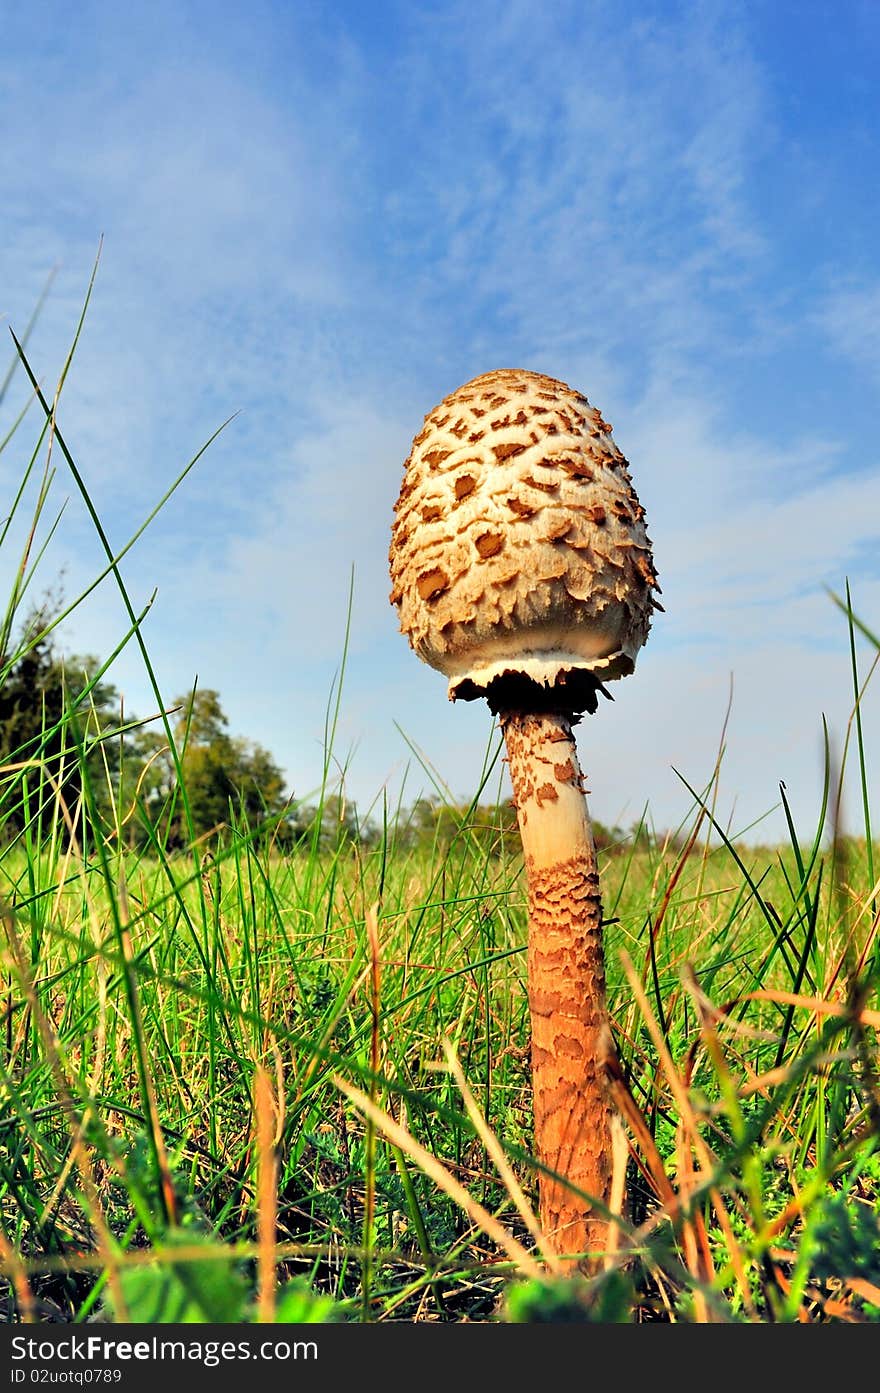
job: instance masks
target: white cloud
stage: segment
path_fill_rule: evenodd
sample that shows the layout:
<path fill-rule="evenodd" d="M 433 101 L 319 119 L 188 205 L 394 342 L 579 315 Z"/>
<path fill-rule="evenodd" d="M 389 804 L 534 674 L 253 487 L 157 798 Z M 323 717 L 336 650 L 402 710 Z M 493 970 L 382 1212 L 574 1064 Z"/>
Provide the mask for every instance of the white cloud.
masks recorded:
<path fill-rule="evenodd" d="M 842 589 L 847 573 L 856 579 L 864 568 L 864 557 L 877 549 L 880 528 L 880 473 L 845 474 L 838 468 L 845 441 L 807 435 L 783 448 L 752 433 L 746 419 L 735 434 L 725 435 L 724 418 L 698 399 L 653 393 L 627 417 L 626 445 L 647 511 L 669 615 L 656 626 L 671 631 L 677 643 L 706 641 L 751 646 L 763 636 L 799 637 L 808 649 L 825 633 L 831 613 L 824 601 L 811 604 L 826 583 Z M 820 623 L 816 611 L 829 617 Z"/>
<path fill-rule="evenodd" d="M 829 293 L 817 314 L 818 321 L 825 331 L 834 351 L 854 363 L 872 377 L 880 381 L 880 281 L 874 284 L 841 286 Z"/>
<path fill-rule="evenodd" d="M 749 277 L 765 246 L 748 199 L 748 163 L 759 132 L 766 139 L 759 73 L 729 16 L 704 7 L 692 25 L 622 17 L 617 6 L 594 5 L 585 24 L 581 7 L 556 6 L 537 23 L 533 6 L 521 4 L 450 10 L 421 16 L 408 70 L 410 118 L 421 134 L 405 179 L 393 187 L 389 207 L 391 231 L 401 249 L 414 246 L 432 269 L 417 290 L 435 318 L 481 310 L 493 321 L 501 313 L 502 342 L 561 374 L 570 357 L 588 351 L 627 360 L 631 371 L 646 359 L 696 353 L 729 329 L 714 300 L 717 292 L 738 289 L 737 318 L 748 312 Z M 473 347 L 484 354 L 494 337 L 477 329 Z"/>
<path fill-rule="evenodd" d="M 33 353 L 38 372 L 54 370 L 75 320 L 99 232 L 108 234 L 94 300 L 68 389 L 62 422 L 115 543 L 127 537 L 188 457 L 231 410 L 245 408 L 124 565 L 137 599 L 161 587 L 146 633 L 166 692 L 185 689 L 194 674 L 221 691 L 234 729 L 263 740 L 287 766 L 298 791 L 317 781 L 325 699 L 341 654 L 351 565 L 355 566 L 354 627 L 340 740 L 357 744 L 352 791 L 363 802 L 410 757 L 391 724 L 398 717 L 463 797 L 471 791 L 491 723 L 482 707 L 448 708 L 443 683 L 408 651 L 387 600 L 386 548 L 403 459 L 424 411 L 470 375 L 507 362 L 540 368 L 578 384 L 614 423 L 648 513 L 666 604 L 638 671 L 581 736 L 598 816 L 631 822 L 649 797 L 659 823 L 674 822 L 687 801 L 670 765 L 699 781 L 711 773 L 732 670 L 737 685 L 724 782 L 727 812 L 738 792 L 736 822 L 748 821 L 773 802 L 782 776 L 807 821 L 815 799 L 820 710 L 845 726 L 849 696 L 844 623 L 821 589 L 853 575 L 857 610 L 876 622 L 880 599 L 869 565 L 880 507 L 877 472 L 850 473 L 856 449 L 841 420 L 791 421 L 766 409 L 762 431 L 747 407 L 766 362 L 818 316 L 833 350 L 878 372 L 880 300 L 872 281 L 841 285 L 816 308 L 800 275 L 786 277 L 752 178 L 756 159 L 772 156 L 779 113 L 745 22 L 723 5 L 671 7 L 667 13 L 561 3 L 539 15 L 529 0 L 487 4 L 405 8 L 399 28 L 357 48 L 336 20 L 312 46 L 242 22 L 207 42 L 170 6 L 123 43 L 97 7 L 89 34 L 102 56 L 89 81 L 60 97 L 66 53 L 43 54 L 42 102 L 29 101 L 26 69 L 11 94 L 6 150 L 17 149 L 14 195 L 0 230 L 0 256 L 11 269 L 8 309 L 22 323 L 52 261 L 66 262 Z M 125 627 L 119 600 L 106 585 L 71 629 L 71 646 L 107 652 Z M 100 551 L 77 505 L 60 535 L 72 594 L 100 565 Z M 118 666 L 130 703 L 145 711 L 152 702 L 132 652 Z M 288 56 L 283 82 L 270 79 L 276 41 Z M 119 65 L 137 42 L 145 61 Z"/>
<path fill-rule="evenodd" d="M 284 452 L 266 508 L 239 536 L 231 537 L 219 564 L 204 573 L 205 580 L 231 617 L 293 660 L 298 653 L 311 660 L 337 655 L 346 613 L 353 566 L 356 578 L 352 616 L 352 650 L 363 651 L 392 632 L 387 559 L 392 513 L 412 432 L 411 424 L 384 416 L 376 403 L 340 393 L 339 399 L 312 402 L 322 417 L 322 428 L 299 438 L 293 448 Z"/>

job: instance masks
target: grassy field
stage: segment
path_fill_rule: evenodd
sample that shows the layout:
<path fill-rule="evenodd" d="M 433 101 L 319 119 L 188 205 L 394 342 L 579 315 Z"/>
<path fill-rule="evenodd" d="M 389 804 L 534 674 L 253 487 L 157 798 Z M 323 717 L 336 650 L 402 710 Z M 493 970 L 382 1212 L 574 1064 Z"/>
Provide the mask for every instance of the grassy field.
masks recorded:
<path fill-rule="evenodd" d="M 7 1318 L 82 1320 L 97 1310 L 120 1319 L 422 1319 L 559 1318 L 560 1302 L 581 1319 L 698 1320 L 868 1319 L 880 1315 L 875 1014 L 868 1009 L 877 928 L 865 845 L 746 852 L 697 838 L 604 858 L 603 878 L 612 1011 L 622 1072 L 617 1100 L 625 1125 L 627 1194 L 604 1275 L 571 1288 L 535 1262 L 523 885 L 518 851 L 465 820 L 451 847 L 400 852 L 393 831 L 368 854 L 346 844 L 331 856 L 308 846 L 282 858 L 237 831 L 224 848 L 187 856 L 135 855 L 109 843 L 82 854 L 49 797 L 29 836 L 2 857 L 4 1037 L 0 1054 L 0 1206 Z"/>
<path fill-rule="evenodd" d="M 712 774 L 671 838 L 633 838 L 601 856 L 611 1013 L 620 1063 L 613 1242 L 598 1276 L 564 1281 L 543 1258 L 534 1214 L 524 885 L 518 839 L 474 801 L 451 837 L 411 844 L 393 815 L 369 847 L 346 836 L 329 852 L 316 835 L 287 853 L 233 821 L 222 838 L 172 852 L 155 835 L 142 850 L 131 849 L 136 790 L 105 799 L 99 819 L 90 763 L 76 807 L 60 798 L 50 762 L 0 770 L 0 788 L 14 788 L 21 829 L 5 840 L 0 866 L 0 1311 L 3 1320 L 284 1321 L 363 1320 L 865 1321 L 880 1318 L 880 1087 L 877 1073 L 878 865 L 866 813 L 862 840 L 834 834 L 839 772 L 828 769 L 826 808 L 779 849 L 730 845 L 712 821 Z M 12 514 L 36 479 L 36 504 L 3 629 L 6 669 L 14 618 L 43 549 L 37 538 L 51 473 L 36 464 L 49 444 L 92 505 L 43 397 L 46 420 Z M 843 768 L 861 792 L 869 783 L 857 720 Z M 93 516 L 149 673 L 151 664 L 111 548 Z M 86 697 L 59 719 L 75 761 Z"/>

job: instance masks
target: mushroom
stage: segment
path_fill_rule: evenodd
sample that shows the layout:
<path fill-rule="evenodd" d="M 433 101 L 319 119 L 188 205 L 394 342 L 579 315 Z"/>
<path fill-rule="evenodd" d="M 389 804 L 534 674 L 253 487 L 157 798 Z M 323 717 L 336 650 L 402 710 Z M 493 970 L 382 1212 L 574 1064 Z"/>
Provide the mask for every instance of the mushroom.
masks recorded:
<path fill-rule="evenodd" d="M 529 923 L 528 967 L 535 1139 L 541 1223 L 551 1252 L 589 1270 L 607 1243 L 607 1221 L 591 1200 L 607 1207 L 610 1194 L 612 1109 L 605 1080 L 614 1053 L 606 1008 L 601 906 L 595 849 L 573 731 L 583 712 L 595 712 L 605 682 L 629 674 L 648 634 L 658 583 L 641 507 L 610 426 L 584 396 L 562 382 L 530 371 L 509 369 L 485 373 L 457 389 L 428 414 L 406 461 L 390 548 L 392 594 L 403 631 L 419 657 L 448 677 L 450 700 L 486 698 L 504 733 L 527 874 Z"/>

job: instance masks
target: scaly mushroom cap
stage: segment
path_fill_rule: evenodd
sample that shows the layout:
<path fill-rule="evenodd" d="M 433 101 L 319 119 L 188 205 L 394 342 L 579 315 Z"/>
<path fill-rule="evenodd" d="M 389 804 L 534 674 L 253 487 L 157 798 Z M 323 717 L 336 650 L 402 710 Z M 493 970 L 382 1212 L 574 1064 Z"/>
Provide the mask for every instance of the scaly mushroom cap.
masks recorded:
<path fill-rule="evenodd" d="M 390 547 L 392 602 L 398 607 L 402 629 L 420 658 L 448 676 L 450 699 L 484 696 L 490 684 L 510 674 L 546 687 L 566 684 L 570 691 L 595 691 L 595 684 L 633 672 L 637 652 L 647 638 L 657 581 L 643 515 L 624 458 L 611 437 L 611 427 L 581 394 L 554 378 L 523 370 L 499 370 L 477 377 L 448 396 L 427 415 L 406 462 Z"/>

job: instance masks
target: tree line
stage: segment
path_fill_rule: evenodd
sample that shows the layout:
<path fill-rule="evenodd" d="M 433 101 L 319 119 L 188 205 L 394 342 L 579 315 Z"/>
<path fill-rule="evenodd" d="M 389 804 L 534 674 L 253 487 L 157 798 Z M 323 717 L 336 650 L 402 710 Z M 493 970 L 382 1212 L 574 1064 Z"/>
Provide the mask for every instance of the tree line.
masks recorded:
<path fill-rule="evenodd" d="M 62 654 L 53 632 L 51 611 L 44 607 L 32 612 L 0 653 L 0 838 L 5 844 L 26 834 L 41 841 L 54 821 L 61 835 L 92 846 L 97 837 L 120 839 L 133 848 L 161 847 L 165 851 L 183 850 L 194 842 L 228 838 L 236 829 L 285 851 L 307 842 L 332 851 L 346 845 L 372 846 L 383 836 L 383 819 L 362 817 L 355 803 L 332 791 L 315 801 L 298 800 L 287 786 L 282 769 L 270 752 L 258 742 L 231 734 L 218 690 L 206 687 L 177 695 L 166 714 L 167 728 L 161 718 L 144 722 L 127 710 L 98 657 Z M 497 809 L 473 810 L 422 797 L 395 819 L 393 835 L 398 846 L 452 841 L 468 819 L 473 836 L 500 832 Z M 508 809 L 507 830 L 515 835 L 515 815 Z"/>
<path fill-rule="evenodd" d="M 513 803 L 469 805 L 423 795 L 392 815 L 362 816 L 356 804 L 334 790 L 315 800 L 295 798 L 274 756 L 258 742 L 231 734 L 218 690 L 203 687 L 176 696 L 165 717 L 144 722 L 127 710 L 98 657 L 63 654 L 57 645 L 49 607 L 34 610 L 0 652 L 0 841 L 7 843 L 26 834 L 40 843 L 54 822 L 60 836 L 93 846 L 96 839 L 119 840 L 136 849 L 182 850 L 196 842 L 223 840 L 238 831 L 285 851 L 306 844 L 333 851 L 349 845 L 369 849 L 388 834 L 397 849 L 446 849 L 463 838 L 489 851 L 518 848 L 519 836 Z M 625 833 L 597 822 L 593 825 L 599 849 L 611 850 L 629 840 Z"/>
<path fill-rule="evenodd" d="M 63 655 L 55 644 L 50 615 L 43 609 L 31 613 L 0 660 L 0 816 L 5 841 L 53 817 L 67 835 L 93 836 L 114 832 L 138 847 L 156 840 L 171 851 L 230 826 L 230 817 L 259 825 L 284 824 L 289 804 L 280 767 L 261 745 L 231 736 L 218 693 L 206 688 L 176 697 L 167 716 L 174 748 L 162 721 L 141 722 L 124 708 L 118 690 L 103 674 L 103 664 L 93 656 Z"/>

